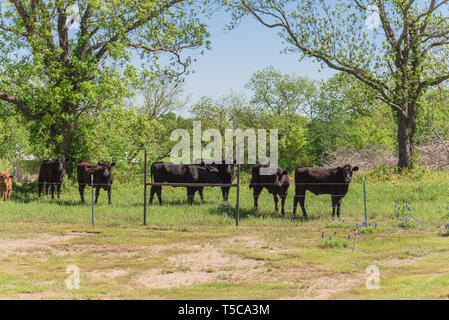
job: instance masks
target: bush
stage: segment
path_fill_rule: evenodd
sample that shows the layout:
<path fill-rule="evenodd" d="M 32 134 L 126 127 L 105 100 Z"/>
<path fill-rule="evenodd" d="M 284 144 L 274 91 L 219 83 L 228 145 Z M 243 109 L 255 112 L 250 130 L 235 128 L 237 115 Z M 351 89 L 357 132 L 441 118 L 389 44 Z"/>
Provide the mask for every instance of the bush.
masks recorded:
<path fill-rule="evenodd" d="M 348 241 L 347 239 L 329 238 L 325 239 L 323 239 L 320 244 L 319 247 L 324 248 L 346 248 L 348 245 Z"/>

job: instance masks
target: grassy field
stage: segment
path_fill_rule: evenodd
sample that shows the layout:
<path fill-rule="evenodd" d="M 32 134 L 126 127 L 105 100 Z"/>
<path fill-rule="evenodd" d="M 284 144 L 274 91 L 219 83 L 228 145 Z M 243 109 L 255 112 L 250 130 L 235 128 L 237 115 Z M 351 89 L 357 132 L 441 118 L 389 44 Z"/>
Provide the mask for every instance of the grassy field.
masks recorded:
<path fill-rule="evenodd" d="M 276 216 L 272 196 L 264 191 L 259 202 L 261 212 L 254 212 L 251 192 L 247 184 L 242 186 L 240 227 L 235 227 L 232 208 L 222 208 L 220 189 L 205 188 L 205 203 L 200 203 L 198 195 L 194 205 L 187 206 L 185 188 L 164 188 L 163 193 L 164 205 L 155 204 L 148 209 L 148 226 L 143 226 L 143 186 L 115 183 L 113 193 L 113 204 L 108 207 L 106 193 L 102 191 L 99 203 L 95 208 L 95 226 L 91 226 L 91 204 L 80 205 L 76 185 L 66 182 L 61 200 L 39 199 L 34 192 L 35 186 L 16 186 L 12 202 L 0 203 L 0 298 L 43 299 L 317 299 L 449 299 L 449 240 L 444 227 L 449 221 L 448 174 L 443 172 L 428 172 L 420 175 L 392 176 L 385 183 L 370 178 L 366 186 L 368 219 L 371 226 L 359 227 L 364 218 L 363 193 L 360 173 L 352 184 L 342 206 L 342 221 L 331 221 L 330 196 L 306 195 L 310 221 L 290 219 L 294 187 L 287 200 L 287 218 Z M 74 264 L 80 269 L 80 289 L 71 291 L 65 287 L 66 267 Z M 365 284 L 367 278 L 366 267 L 376 265 L 380 272 L 380 288 L 368 290 Z M 358 223 L 359 229 L 356 251 L 352 253 L 354 233 Z M 235 205 L 235 189 L 230 195 L 230 203 Z M 90 202 L 90 187 L 86 191 Z"/>

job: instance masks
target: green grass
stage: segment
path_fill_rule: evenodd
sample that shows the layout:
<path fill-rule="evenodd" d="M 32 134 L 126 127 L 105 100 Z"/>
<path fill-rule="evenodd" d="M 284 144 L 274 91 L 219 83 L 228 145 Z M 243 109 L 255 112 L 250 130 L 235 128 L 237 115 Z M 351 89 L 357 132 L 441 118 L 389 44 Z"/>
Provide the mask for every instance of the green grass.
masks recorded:
<path fill-rule="evenodd" d="M 395 299 L 445 299 L 449 297 L 448 233 L 444 227 L 449 222 L 448 173 L 427 172 L 416 182 L 413 178 L 392 176 L 389 182 L 367 181 L 366 188 L 368 221 L 372 226 L 360 227 L 364 220 L 363 191 L 360 177 L 356 178 L 342 204 L 342 220 L 331 220 L 331 196 L 316 196 L 308 193 L 306 198 L 310 220 L 291 219 L 294 186 L 290 190 L 286 205 L 287 217 L 281 217 L 274 212 L 273 198 L 265 189 L 259 200 L 259 212 L 253 210 L 252 190 L 246 184 L 241 187 L 240 226 L 235 228 L 234 210 L 221 207 L 221 191 L 217 188 L 205 188 L 206 201 L 201 203 L 198 196 L 192 207 L 186 204 L 185 188 L 163 188 L 163 206 L 155 202 L 148 209 L 148 226 L 143 226 L 143 188 L 139 183 L 129 184 L 114 183 L 111 207 L 107 203 L 107 195 L 102 189 L 98 205 L 94 206 L 95 225 L 91 227 L 90 187 L 86 191 L 87 205 L 80 205 L 76 184 L 65 182 L 61 199 L 38 198 L 33 186 L 14 185 L 12 202 L 0 202 L 0 298 L 125 299 L 145 298 L 160 299 L 267 299 L 290 298 Z M 81 289 L 74 291 L 66 290 L 65 283 L 67 265 L 75 264 L 81 269 Z M 380 267 L 380 290 L 368 290 L 365 286 L 365 269 L 372 264 Z M 359 232 L 355 252 L 351 253 L 357 224 Z M 232 188 L 229 203 L 235 205 L 236 193 Z"/>

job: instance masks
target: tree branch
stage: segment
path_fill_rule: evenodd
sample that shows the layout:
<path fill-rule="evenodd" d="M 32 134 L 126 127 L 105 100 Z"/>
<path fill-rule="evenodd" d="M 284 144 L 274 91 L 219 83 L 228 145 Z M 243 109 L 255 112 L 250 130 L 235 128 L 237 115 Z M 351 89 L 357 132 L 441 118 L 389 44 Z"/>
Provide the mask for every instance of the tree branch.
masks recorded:
<path fill-rule="evenodd" d="M 33 113 L 27 106 L 25 103 L 15 96 L 12 96 L 7 94 L 3 92 L 0 92 L 0 99 L 7 102 L 11 103 L 17 106 L 20 110 L 27 118 L 35 120 L 37 118 Z"/>

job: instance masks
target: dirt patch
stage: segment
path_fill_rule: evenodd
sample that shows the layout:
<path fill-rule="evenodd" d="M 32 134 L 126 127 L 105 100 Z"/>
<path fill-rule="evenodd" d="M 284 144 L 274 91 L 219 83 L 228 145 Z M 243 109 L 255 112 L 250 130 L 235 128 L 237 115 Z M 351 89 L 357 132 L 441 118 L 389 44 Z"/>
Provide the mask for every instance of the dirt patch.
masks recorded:
<path fill-rule="evenodd" d="M 31 251 L 36 252 L 50 250 L 52 249 L 52 245 L 56 244 L 60 244 L 80 236 L 80 235 L 69 234 L 65 235 L 57 235 L 49 233 L 40 233 L 37 237 L 17 239 L 0 239 L 0 257 L 4 258 L 11 254 L 21 254 L 23 251 L 26 255 Z"/>
<path fill-rule="evenodd" d="M 155 289 L 193 285 L 198 284 L 226 280 L 232 281 L 237 279 L 241 281 L 247 280 L 259 272 L 263 272 L 264 262 L 241 258 L 235 255 L 226 254 L 222 248 L 209 245 L 200 246 L 196 245 L 181 247 L 191 252 L 177 255 L 168 258 L 169 262 L 161 268 L 149 270 L 135 279 L 135 285 Z M 155 250 L 163 250 L 160 247 Z M 168 250 L 167 246 L 164 250 Z"/>
<path fill-rule="evenodd" d="M 5 298 L 6 301 L 6 299 L 25 300 L 51 300 L 60 299 L 62 298 L 60 293 L 54 292 L 39 292 L 37 293 L 22 293 L 17 295 L 12 298 Z M 4 298 L 0 298 L 0 300 L 2 299 Z"/>
<path fill-rule="evenodd" d="M 172 288 L 217 282 L 242 283 L 276 283 L 293 285 L 291 293 L 281 299 L 325 299 L 364 284 L 366 274 L 338 273 L 320 270 L 311 266 L 306 266 L 299 268 L 274 268 L 269 260 L 248 258 L 239 254 L 234 254 L 231 249 L 240 248 L 262 253 L 298 254 L 298 248 L 290 249 L 276 247 L 263 238 L 252 235 L 244 235 L 221 239 L 217 241 L 202 244 L 176 243 L 165 245 L 153 245 L 149 246 L 133 245 L 79 244 L 67 243 L 70 240 L 87 234 L 75 232 L 65 235 L 47 233 L 39 234 L 36 238 L 0 240 L 0 255 L 19 254 L 39 255 L 45 257 L 49 253 L 59 255 L 75 255 L 82 254 L 98 258 L 104 258 L 113 262 L 119 259 L 129 260 L 129 265 L 117 265 L 109 269 L 83 271 L 88 279 L 120 282 L 124 290 L 147 289 L 157 289 Z M 150 258 L 160 259 L 161 263 L 149 269 L 142 269 L 138 271 L 132 268 L 132 261 Z M 20 294 L 15 298 L 22 299 L 48 299 L 61 298 L 57 293 L 49 292 L 28 294 Z M 394 266 L 396 262 L 392 260 L 381 264 Z M 396 259 L 402 264 L 412 259 Z"/>
<path fill-rule="evenodd" d="M 403 259 L 395 258 L 393 259 L 383 260 L 377 263 L 379 264 L 379 265 L 387 267 L 395 267 L 406 266 L 414 264 L 420 261 L 422 259 L 420 258 L 407 258 Z"/>
<path fill-rule="evenodd" d="M 113 270 L 103 271 L 99 271 L 89 272 L 86 274 L 89 279 L 96 280 L 105 280 L 103 279 L 111 280 L 128 274 L 128 271 L 124 269 L 111 269 Z"/>

